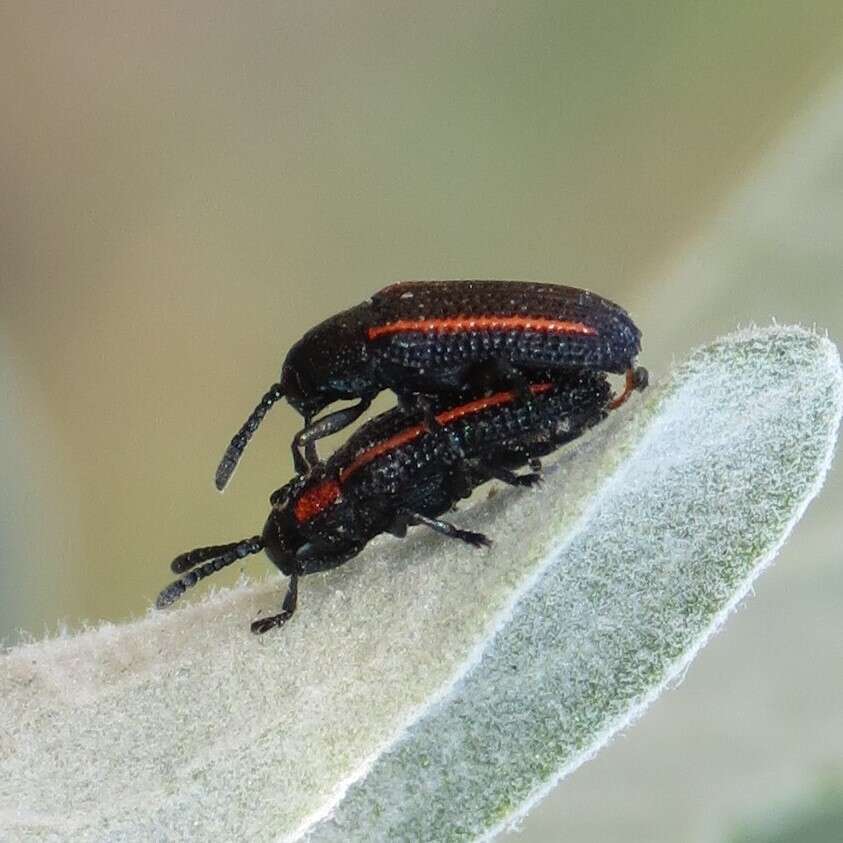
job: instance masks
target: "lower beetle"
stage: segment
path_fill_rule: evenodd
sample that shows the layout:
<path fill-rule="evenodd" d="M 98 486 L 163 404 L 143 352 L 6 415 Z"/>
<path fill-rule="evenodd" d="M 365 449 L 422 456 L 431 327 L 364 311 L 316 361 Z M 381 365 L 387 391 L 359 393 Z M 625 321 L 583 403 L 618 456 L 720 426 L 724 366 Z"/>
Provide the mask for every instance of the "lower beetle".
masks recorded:
<path fill-rule="evenodd" d="M 582 369 L 620 374 L 631 370 L 640 348 L 640 332 L 624 308 L 587 290 L 525 281 L 407 281 L 384 288 L 369 300 L 329 318 L 306 333 L 287 353 L 279 382 L 273 384 L 230 443 L 214 476 L 217 489 L 225 488 L 246 445 L 271 406 L 283 397 L 304 417 L 305 426 L 294 439 L 292 448 L 295 470 L 302 475 L 318 459 L 314 442 L 353 423 L 383 389 L 393 390 L 405 407 L 415 405 L 417 396 L 469 394 L 479 388 L 518 388 L 526 398 L 526 383 L 540 371 L 561 372 Z M 331 413 L 314 422 L 314 417 L 331 403 L 356 398 L 357 404 Z"/>
<path fill-rule="evenodd" d="M 433 425 L 421 413 L 395 408 L 366 423 L 324 463 L 317 463 L 307 475 L 298 476 L 270 495 L 271 510 L 261 535 L 226 545 L 198 548 L 177 556 L 170 568 L 181 576 L 161 592 L 156 603 L 159 608 L 171 604 L 198 581 L 244 557 L 265 550 L 271 561 L 291 580 L 280 613 L 254 622 L 251 631 L 261 633 L 285 623 L 296 609 L 299 577 L 339 566 L 356 556 L 373 537 L 386 531 L 402 538 L 410 525 L 423 525 L 448 537 L 479 547 L 490 544 L 486 535 L 459 528 L 439 517 L 487 480 L 496 479 L 515 486 L 531 486 L 540 480 L 538 459 L 582 434 L 624 401 L 631 391 L 646 384 L 646 372 L 641 368 L 627 378 L 625 391 L 613 400 L 605 374 L 583 371 L 529 383 L 530 400 L 524 400 L 517 390 L 500 391 L 458 405 L 439 399 L 429 407 Z M 528 464 L 535 470 L 524 475 L 514 472 Z"/>

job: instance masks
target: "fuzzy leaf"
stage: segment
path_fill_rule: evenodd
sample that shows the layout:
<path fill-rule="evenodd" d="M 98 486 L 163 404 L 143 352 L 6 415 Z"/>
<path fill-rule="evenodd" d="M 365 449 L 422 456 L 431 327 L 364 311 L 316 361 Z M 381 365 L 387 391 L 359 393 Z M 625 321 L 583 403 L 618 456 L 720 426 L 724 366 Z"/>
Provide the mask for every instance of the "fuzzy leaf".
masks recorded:
<path fill-rule="evenodd" d="M 257 610 L 273 610 L 280 598 L 279 581 L 214 594 L 201 603 L 138 621 L 17 647 L 0 660 L 0 837 L 102 839 L 282 839 L 310 832 L 311 841 L 469 840 L 488 835 L 524 812 L 554 782 L 583 762 L 677 678 L 776 552 L 823 481 L 833 451 L 843 392 L 839 355 L 830 341 L 794 327 L 741 332 L 702 349 L 667 379 L 561 455 L 540 493 L 503 490 L 453 517 L 462 525 L 484 528 L 496 538 L 491 552 L 472 551 L 418 530 L 405 542 L 382 537 L 349 566 L 304 580 L 299 613 L 289 627 L 256 640 L 247 629 Z"/>

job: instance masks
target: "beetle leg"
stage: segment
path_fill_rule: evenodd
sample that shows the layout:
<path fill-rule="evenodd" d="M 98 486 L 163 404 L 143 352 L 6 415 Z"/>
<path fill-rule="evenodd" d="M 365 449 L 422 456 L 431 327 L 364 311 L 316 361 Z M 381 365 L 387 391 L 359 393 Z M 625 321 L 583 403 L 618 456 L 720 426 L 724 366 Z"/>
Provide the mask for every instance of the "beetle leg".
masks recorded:
<path fill-rule="evenodd" d="M 475 547 L 491 546 L 491 540 L 481 533 L 461 529 L 443 520 L 428 517 L 421 514 L 403 508 L 398 510 L 398 518 L 404 519 L 407 525 L 424 525 L 445 536 L 463 541 Z"/>
<path fill-rule="evenodd" d="M 311 453 L 311 449 L 315 450 L 315 444 L 310 443 L 306 446 L 304 456 L 298 444 L 298 437 L 303 433 L 308 430 L 312 422 L 312 416 L 304 416 L 305 425 L 304 429 L 295 435 L 291 447 L 295 473 L 301 476 L 307 475 L 312 464 L 310 460 Z"/>
<path fill-rule="evenodd" d="M 298 572 L 291 575 L 287 592 L 284 599 L 281 612 L 275 615 L 256 620 L 251 625 L 251 631 L 256 634 L 262 634 L 276 627 L 284 625 L 292 616 L 296 610 L 298 590 L 298 579 L 300 575 L 333 568 L 348 560 L 362 549 L 362 545 L 353 547 L 340 554 L 332 554 L 325 546 L 315 542 L 308 542 L 296 551 L 296 556 Z"/>
<path fill-rule="evenodd" d="M 625 383 L 624 390 L 610 402 L 608 406 L 610 410 L 615 410 L 624 404 L 633 391 L 642 391 L 647 387 L 649 380 L 648 370 L 643 367 L 638 367 L 634 369 L 628 368 L 625 374 Z"/>
<path fill-rule="evenodd" d="M 501 380 L 509 385 L 516 394 L 519 400 L 523 402 L 531 402 L 533 399 L 533 393 L 530 388 L 530 383 L 527 377 L 506 359 L 499 359 L 494 362 L 494 367 Z"/>
<path fill-rule="evenodd" d="M 298 574 L 293 574 L 290 578 L 288 589 L 282 605 L 282 611 L 276 615 L 270 616 L 254 621 L 251 625 L 251 631 L 256 634 L 262 634 L 276 627 L 284 625 L 292 616 L 296 610 L 298 589 Z"/>
<path fill-rule="evenodd" d="M 436 417 L 431 399 L 425 395 L 417 394 L 415 398 L 415 409 L 422 414 L 423 422 L 426 429 L 430 434 L 440 436 L 456 459 L 463 460 L 465 456 L 464 450 L 456 433 L 443 426 Z"/>
<path fill-rule="evenodd" d="M 317 440 L 335 433 L 354 422 L 371 404 L 371 398 L 361 398 L 357 404 L 329 414 L 315 422 L 307 418 L 305 428 L 298 432 L 294 438 L 292 446 L 293 458 L 297 473 L 304 474 L 318 461 L 318 457 L 315 444 Z M 303 446 L 305 450 L 304 457 L 301 452 Z"/>
<path fill-rule="evenodd" d="M 301 451 L 294 447 L 294 451 L 301 461 L 306 471 L 319 461 L 315 440 L 310 442 L 306 443 L 304 450 L 304 458 L 301 460 Z M 308 415 L 305 419 L 305 428 L 310 427 L 313 422 L 313 415 Z M 297 473 L 304 473 L 299 471 L 297 466 Z"/>
<path fill-rule="evenodd" d="M 533 399 L 533 393 L 530 388 L 530 380 L 507 359 L 497 359 L 484 362 L 473 367 L 469 376 L 470 383 L 477 389 L 489 389 L 497 391 L 502 387 L 507 387 L 513 390 L 521 401 L 528 402 Z"/>
<path fill-rule="evenodd" d="M 441 435 L 447 441 L 449 446 L 456 456 L 460 458 L 464 458 L 464 453 L 462 448 L 457 439 L 439 422 L 433 409 L 433 404 L 430 398 L 424 395 L 416 395 L 416 406 L 422 415 L 424 425 L 429 433 Z"/>
<path fill-rule="evenodd" d="M 464 499 L 470 497 L 477 483 L 473 483 L 466 468 L 466 462 L 462 461 L 455 465 L 451 474 L 450 490 L 455 499 Z"/>
<path fill-rule="evenodd" d="M 398 538 L 405 538 L 407 533 L 408 525 L 408 520 L 405 513 L 403 511 L 399 511 L 392 523 L 386 528 L 386 532 Z"/>
<path fill-rule="evenodd" d="M 518 487 L 529 488 L 539 485 L 542 481 L 542 475 L 538 471 L 526 473 L 520 475 L 503 466 L 481 460 L 477 460 L 477 464 L 480 469 L 485 472 L 491 477 L 512 486 Z"/>

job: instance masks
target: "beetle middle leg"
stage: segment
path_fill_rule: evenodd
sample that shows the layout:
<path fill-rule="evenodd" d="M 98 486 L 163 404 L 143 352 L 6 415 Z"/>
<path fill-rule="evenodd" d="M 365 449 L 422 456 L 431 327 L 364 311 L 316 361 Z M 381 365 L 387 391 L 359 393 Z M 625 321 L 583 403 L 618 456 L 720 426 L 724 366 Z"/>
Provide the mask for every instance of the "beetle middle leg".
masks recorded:
<path fill-rule="evenodd" d="M 401 535 L 406 532 L 406 526 L 423 525 L 445 536 L 465 542 L 475 547 L 487 547 L 491 545 L 491 541 L 485 534 L 461 529 L 445 521 L 429 517 L 403 508 L 398 510 L 396 518 L 389 531 L 396 535 Z"/>

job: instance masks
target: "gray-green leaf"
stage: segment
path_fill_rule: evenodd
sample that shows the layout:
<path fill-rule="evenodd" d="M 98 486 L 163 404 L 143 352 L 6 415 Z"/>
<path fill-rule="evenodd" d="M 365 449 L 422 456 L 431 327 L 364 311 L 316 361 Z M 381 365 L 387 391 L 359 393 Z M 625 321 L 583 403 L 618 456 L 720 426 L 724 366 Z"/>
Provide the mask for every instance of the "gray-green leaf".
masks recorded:
<path fill-rule="evenodd" d="M 677 678 L 774 555 L 820 485 L 831 460 L 843 399 L 840 359 L 832 342 L 795 327 L 740 332 L 696 352 L 690 361 L 561 456 L 540 493 L 502 491 L 454 517 L 462 526 L 481 526 L 496 539 L 491 552 L 475 552 L 418 532 L 406 541 L 383 538 L 350 566 L 303 581 L 300 612 L 290 627 L 256 641 L 246 628 L 257 607 L 270 610 L 279 600 L 278 583 L 220 593 L 199 604 L 125 625 L 19 647 L 0 659 L 0 836 L 89 839 L 281 839 L 309 832 L 311 841 L 470 840 L 486 836 L 524 812 L 551 784 L 583 762 Z"/>

